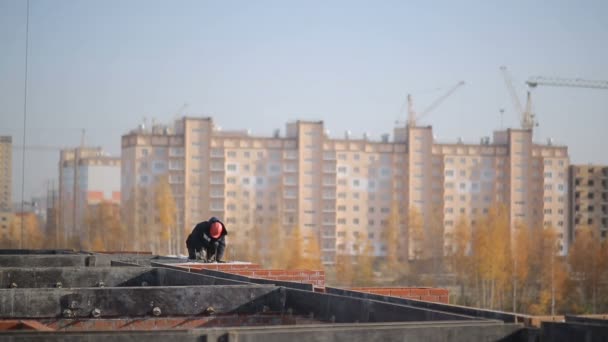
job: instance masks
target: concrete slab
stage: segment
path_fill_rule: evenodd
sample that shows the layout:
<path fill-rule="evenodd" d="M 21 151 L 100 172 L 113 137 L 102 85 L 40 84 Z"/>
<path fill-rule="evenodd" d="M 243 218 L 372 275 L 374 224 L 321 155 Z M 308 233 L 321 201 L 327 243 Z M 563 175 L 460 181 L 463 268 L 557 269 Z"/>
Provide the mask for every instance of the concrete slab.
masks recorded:
<path fill-rule="evenodd" d="M 390 324 L 337 324 L 311 325 L 291 327 L 277 326 L 199 329 L 164 331 L 134 331 L 90 332 L 85 333 L 71 332 L 36 332 L 0 333 L 0 338 L 4 341 L 14 342 L 29 341 L 86 341 L 93 342 L 122 341 L 158 341 L 177 340 L 187 342 L 193 341 L 252 342 L 267 342 L 296 340 L 301 341 L 341 341 L 352 342 L 385 341 L 444 342 L 485 341 L 510 341 L 523 329 L 521 324 L 505 324 L 494 322 L 472 322 L 465 322 L 404 323 Z"/>
<path fill-rule="evenodd" d="M 253 313 L 268 311 L 280 312 L 284 306 L 284 293 L 274 286 L 258 285 L 239 285 L 233 286 L 216 285 L 212 286 L 199 286 L 103 288 L 74 288 L 0 289 L 0 318 L 51 318 L 55 317 L 72 318 L 90 318 L 95 316 L 93 312 L 98 309 L 100 318 L 117 317 L 152 317 L 158 308 L 157 316 L 190 316 L 203 315 L 210 306 L 216 314 Z"/>
<path fill-rule="evenodd" d="M 331 287 L 326 287 L 326 293 L 358 298 L 372 299 L 384 302 L 407 305 L 414 307 L 420 308 L 473 317 L 488 319 L 500 320 L 504 322 L 521 323 L 530 320 L 531 316 L 506 312 L 454 305 L 409 299 L 366 293 Z"/>
<path fill-rule="evenodd" d="M 247 283 L 243 282 L 164 268 L 138 267 L 54 267 L 14 268 L 0 268 L 0 288 L 8 288 L 12 287 L 23 288 L 53 288 L 62 287 L 66 288 L 87 287 L 165 286 L 208 285 L 243 285 Z"/>

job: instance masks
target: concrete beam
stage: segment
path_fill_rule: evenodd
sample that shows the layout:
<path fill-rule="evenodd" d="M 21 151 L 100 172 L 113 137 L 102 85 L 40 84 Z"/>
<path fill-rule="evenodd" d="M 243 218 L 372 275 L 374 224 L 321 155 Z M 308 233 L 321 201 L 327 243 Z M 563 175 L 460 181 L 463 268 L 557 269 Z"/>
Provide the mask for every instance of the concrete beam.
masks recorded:
<path fill-rule="evenodd" d="M 12 284 L 18 288 L 51 288 L 62 287 L 66 288 L 89 287 L 166 286 L 209 285 L 243 285 L 247 283 L 181 271 L 162 268 L 140 267 L 48 267 L 46 268 L 0 268 L 0 288 L 9 288 Z"/>
<path fill-rule="evenodd" d="M 116 317 L 144 317 L 153 315 L 155 306 L 160 309 L 157 316 L 192 316 L 201 315 L 211 306 L 216 314 L 249 313 L 269 311 L 280 312 L 284 305 L 284 294 L 278 287 L 259 285 L 248 285 L 222 286 L 198 286 L 105 288 L 76 288 L 0 289 L 0 318 L 49 318 L 56 317 L 89 318 L 94 316 L 93 309 L 99 309 L 101 318 Z"/>
<path fill-rule="evenodd" d="M 386 324 L 330 324 L 295 326 L 289 327 L 279 326 L 197 329 L 177 331 L 146 331 L 82 332 L 10 332 L 0 333 L 0 338 L 4 341 L 12 342 L 33 341 L 77 341 L 100 342 L 114 341 L 127 342 L 144 340 L 151 342 L 173 340 L 188 342 L 212 341 L 235 342 L 273 342 L 294 340 L 307 342 L 330 341 L 360 342 L 375 341 L 449 342 L 480 341 L 520 341 L 516 337 L 522 328 L 521 324 L 505 324 L 494 322 L 472 322 L 456 322 L 410 323 Z"/>
<path fill-rule="evenodd" d="M 603 342 L 608 341 L 608 325 L 598 324 L 590 324 L 570 322 L 542 322 L 541 327 L 541 341 L 564 342 L 572 341 L 599 342 Z"/>
<path fill-rule="evenodd" d="M 286 309 L 298 314 L 308 314 L 322 321 L 341 323 L 348 323 L 359 322 L 363 323 L 374 322 L 397 322 L 420 321 L 431 321 L 472 320 L 472 317 L 463 315 L 421 308 L 400 304 L 381 302 L 375 300 L 304 291 L 292 289 L 286 289 Z"/>
<path fill-rule="evenodd" d="M 410 299 L 387 296 L 372 294 L 337 288 L 329 287 L 325 287 L 326 293 L 358 298 L 363 298 L 398 304 L 407 305 L 418 308 L 433 310 L 472 317 L 488 319 L 500 320 L 504 322 L 515 323 L 521 323 L 529 320 L 531 316 L 507 312 L 488 310 L 484 309 L 432 302 L 422 301 Z"/>
<path fill-rule="evenodd" d="M 221 278 L 257 284 L 271 284 L 288 288 L 291 288 L 309 291 L 313 291 L 313 285 L 305 283 L 301 283 L 285 281 L 257 278 L 249 277 L 216 270 L 204 269 L 190 269 L 188 272 Z M 184 270 L 184 268 L 180 266 L 175 266 L 163 263 L 151 262 L 152 266 L 169 268 L 176 270 Z"/>

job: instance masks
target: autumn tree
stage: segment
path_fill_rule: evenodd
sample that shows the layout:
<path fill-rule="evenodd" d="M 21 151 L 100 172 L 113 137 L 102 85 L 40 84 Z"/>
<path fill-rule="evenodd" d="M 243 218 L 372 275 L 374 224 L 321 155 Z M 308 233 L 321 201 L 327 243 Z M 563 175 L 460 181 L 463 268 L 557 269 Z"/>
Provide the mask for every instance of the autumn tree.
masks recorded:
<path fill-rule="evenodd" d="M 14 215 L 10 227 L 9 238 L 12 242 L 10 248 L 38 249 L 46 247 L 46 238 L 42 233 L 38 218 L 34 213 L 29 212 L 27 213 L 21 213 Z"/>
<path fill-rule="evenodd" d="M 266 264 L 274 268 L 285 268 L 285 262 L 288 258 L 288 256 L 291 252 L 285 247 L 288 242 L 287 235 L 281 225 L 280 217 L 273 221 L 269 227 L 268 234 L 266 241 L 269 249 L 267 254 Z"/>
<path fill-rule="evenodd" d="M 401 224 L 402 220 L 398 202 L 393 201 L 390 212 L 388 222 L 381 235 L 383 244 L 386 246 L 386 261 L 383 266 L 383 273 L 388 274 L 390 273 L 398 277 L 403 272 L 401 264 L 399 262 L 400 259 L 407 260 L 407 253 L 400 258 L 400 251 L 406 250 L 399 248 L 404 244 L 400 243 L 404 240 L 401 236 Z"/>
<path fill-rule="evenodd" d="M 431 261 L 431 268 L 430 273 L 436 275 L 441 273 L 442 264 L 444 252 L 444 230 L 443 213 L 440 207 L 434 207 L 431 211 L 431 215 L 426 224 L 427 228 L 425 231 L 424 237 L 425 243 L 424 242 L 425 249 L 428 253 L 429 258 Z"/>
<path fill-rule="evenodd" d="M 600 296 L 600 282 L 602 278 L 606 276 L 607 272 L 606 268 L 601 268 L 603 261 L 601 261 L 602 253 L 601 245 L 597 229 L 592 229 L 592 227 L 580 227 L 575 232 L 575 236 L 574 243 L 571 247 L 568 260 L 572 272 L 572 276 L 575 280 L 577 284 L 579 296 L 579 302 L 584 306 L 580 309 L 586 313 L 597 313 L 598 305 L 598 300 Z"/>
<path fill-rule="evenodd" d="M 290 269 L 297 269 L 303 262 L 304 257 L 303 255 L 303 251 L 302 234 L 300 228 L 296 226 L 292 228 L 288 236 L 285 240 L 285 249 L 288 253 L 285 260 L 285 268 Z"/>
<path fill-rule="evenodd" d="M 512 266 L 510 244 L 510 230 L 508 212 L 504 205 L 496 205 L 489 208 L 488 214 L 482 217 L 473 232 L 473 259 L 475 268 L 477 284 L 477 288 L 479 295 L 479 305 L 491 309 L 504 307 L 506 300 L 504 296 L 509 290 L 511 279 L 511 268 Z"/>
<path fill-rule="evenodd" d="M 356 242 L 357 252 L 355 257 L 356 263 L 356 268 L 354 275 L 353 284 L 356 286 L 369 286 L 374 285 L 374 253 L 373 246 L 370 240 L 357 234 Z"/>
<path fill-rule="evenodd" d="M 351 242 L 349 238 L 345 237 L 341 244 L 346 247 L 343 249 L 339 249 L 336 256 L 335 275 L 338 285 L 346 287 L 352 287 L 355 276 L 354 258 L 350 251 Z"/>
<path fill-rule="evenodd" d="M 110 202 L 105 201 L 98 204 L 88 206 L 86 210 L 85 219 L 85 241 L 81 241 L 84 249 L 96 251 L 105 251 L 109 250 L 116 251 L 126 250 L 123 227 L 121 223 L 118 205 Z"/>
<path fill-rule="evenodd" d="M 459 299 L 464 305 L 465 301 L 465 287 L 472 273 L 471 265 L 472 266 L 470 253 L 471 237 L 471 228 L 468 220 L 465 215 L 461 215 L 458 219 L 454 228 L 449 235 L 448 255 L 449 265 L 452 271 L 456 276 L 460 291 Z"/>
<path fill-rule="evenodd" d="M 156 246 L 156 252 L 164 254 L 173 254 L 177 252 L 177 246 L 172 237 L 172 232 L 175 228 L 177 210 L 175 200 L 168 180 L 168 176 L 163 176 L 156 185 L 155 190 L 155 201 L 156 217 L 158 220 L 158 243 Z"/>
<path fill-rule="evenodd" d="M 420 212 L 417 208 L 412 206 L 408 212 L 408 244 L 410 248 L 409 253 L 409 259 L 419 260 L 423 258 L 423 248 L 424 236 L 423 218 Z"/>
<path fill-rule="evenodd" d="M 517 312 L 522 303 L 521 295 L 524 291 L 528 283 L 528 279 L 530 266 L 530 252 L 531 247 L 530 243 L 532 239 L 532 234 L 529 228 L 525 225 L 519 222 L 515 223 L 515 229 L 512 248 L 512 261 L 513 265 L 512 280 L 512 311 Z"/>

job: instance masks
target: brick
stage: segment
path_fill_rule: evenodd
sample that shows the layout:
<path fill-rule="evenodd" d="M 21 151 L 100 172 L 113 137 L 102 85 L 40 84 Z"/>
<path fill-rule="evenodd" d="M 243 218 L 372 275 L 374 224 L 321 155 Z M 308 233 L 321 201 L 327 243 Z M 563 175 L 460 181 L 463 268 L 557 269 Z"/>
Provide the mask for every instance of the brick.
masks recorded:
<path fill-rule="evenodd" d="M 445 303 L 445 304 L 449 304 L 449 296 L 447 295 L 443 296 L 439 296 L 438 302 Z"/>
<path fill-rule="evenodd" d="M 287 271 L 285 270 L 278 270 L 274 269 L 276 270 L 269 270 L 269 275 L 283 275 L 287 274 Z"/>
<path fill-rule="evenodd" d="M 391 289 L 374 288 L 370 288 L 363 292 L 366 292 L 374 294 L 382 295 L 386 296 L 391 295 L 392 291 Z"/>
<path fill-rule="evenodd" d="M 426 301 L 434 302 L 438 302 L 439 298 L 439 296 L 428 295 L 426 296 L 421 296 L 421 300 Z"/>
<path fill-rule="evenodd" d="M 405 288 L 396 288 L 390 290 L 390 295 L 393 296 L 400 296 L 398 297 L 404 296 L 408 296 L 413 293 L 411 293 L 411 289 Z"/>
<path fill-rule="evenodd" d="M 429 289 L 427 288 L 411 288 L 410 290 L 410 294 L 413 296 L 424 296 L 429 295 Z"/>
<path fill-rule="evenodd" d="M 428 290 L 430 295 L 442 296 L 446 296 L 449 294 L 447 289 L 439 288 L 432 288 Z"/>

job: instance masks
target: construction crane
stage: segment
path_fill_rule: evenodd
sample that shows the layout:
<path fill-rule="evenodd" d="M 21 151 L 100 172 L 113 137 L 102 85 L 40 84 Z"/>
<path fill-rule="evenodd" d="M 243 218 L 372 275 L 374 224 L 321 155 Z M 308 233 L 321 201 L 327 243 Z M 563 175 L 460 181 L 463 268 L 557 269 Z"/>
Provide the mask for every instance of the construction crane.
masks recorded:
<path fill-rule="evenodd" d="M 408 124 L 411 128 L 416 126 L 416 121 L 421 119 L 426 116 L 447 98 L 455 92 L 455 91 L 466 83 L 463 81 L 461 81 L 452 87 L 444 94 L 438 98 L 430 105 L 423 111 L 418 115 L 416 113 L 414 109 L 413 103 L 413 99 L 411 94 L 407 94 L 408 108 Z"/>
<path fill-rule="evenodd" d="M 593 88 L 598 89 L 608 89 L 608 81 L 593 80 L 573 79 L 562 78 L 554 77 L 549 77 L 535 76 L 530 78 L 525 82 L 530 88 L 534 88 L 540 85 L 546 86 L 565 87 Z"/>
<path fill-rule="evenodd" d="M 525 109 L 522 105 L 517 94 L 513 85 L 512 79 L 506 67 L 507 66 L 501 66 L 500 69 L 503 75 L 504 80 L 507 88 L 511 96 L 513 104 L 517 113 L 520 115 L 521 127 L 523 129 L 529 130 L 533 129 L 533 127 L 538 125 L 535 120 L 532 110 L 531 95 L 529 91 L 527 93 L 526 104 Z"/>

